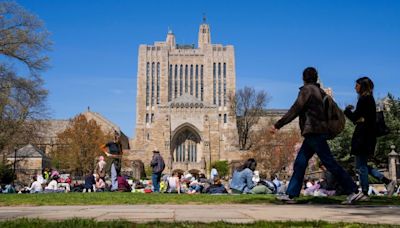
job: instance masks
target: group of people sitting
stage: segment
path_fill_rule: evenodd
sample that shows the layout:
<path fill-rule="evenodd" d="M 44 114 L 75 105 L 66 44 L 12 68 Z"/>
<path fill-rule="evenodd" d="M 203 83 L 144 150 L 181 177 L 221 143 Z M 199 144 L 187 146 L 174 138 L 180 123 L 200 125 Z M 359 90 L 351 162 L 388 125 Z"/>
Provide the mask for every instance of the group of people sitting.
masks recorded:
<path fill-rule="evenodd" d="M 26 187 L 19 187 L 15 188 L 14 186 L 10 184 L 6 186 L 6 188 L 1 192 L 6 193 L 44 193 L 63 192 L 67 192 L 71 191 L 71 184 L 72 180 L 69 176 L 63 177 L 56 169 L 52 169 L 46 168 L 40 173 L 35 174 L 37 175 L 32 176 L 32 181 L 30 185 Z"/>

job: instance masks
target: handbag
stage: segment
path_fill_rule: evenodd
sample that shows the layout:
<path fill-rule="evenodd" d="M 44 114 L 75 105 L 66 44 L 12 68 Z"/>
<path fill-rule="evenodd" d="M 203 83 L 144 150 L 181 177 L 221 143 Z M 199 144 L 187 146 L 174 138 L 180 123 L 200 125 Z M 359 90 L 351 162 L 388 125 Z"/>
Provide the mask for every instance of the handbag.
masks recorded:
<path fill-rule="evenodd" d="M 387 126 L 385 122 L 384 115 L 383 111 L 378 111 L 376 114 L 376 137 L 379 137 L 384 136 L 390 133 L 390 129 Z"/>

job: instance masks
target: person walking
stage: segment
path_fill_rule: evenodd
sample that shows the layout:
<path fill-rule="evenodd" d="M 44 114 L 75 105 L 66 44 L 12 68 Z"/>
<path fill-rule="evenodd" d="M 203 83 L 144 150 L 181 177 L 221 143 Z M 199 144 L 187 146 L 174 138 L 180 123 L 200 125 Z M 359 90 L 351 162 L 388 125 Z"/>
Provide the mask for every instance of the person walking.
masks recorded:
<path fill-rule="evenodd" d="M 328 132 L 327 119 L 325 116 L 323 105 L 323 97 L 327 95 L 320 87 L 318 83 L 318 71 L 313 67 L 308 67 L 303 72 L 303 81 L 304 85 L 300 88 L 297 99 L 285 115 L 272 126 L 270 130 L 271 134 L 275 134 L 280 128 L 289 123 L 297 117 L 299 117 L 299 122 L 301 133 L 304 138 L 303 142 L 295 160 L 293 169 L 293 173 L 286 191 L 286 195 L 283 195 L 277 198 L 284 201 L 294 202 L 294 198 L 299 196 L 303 182 L 306 168 L 311 157 L 316 153 L 324 165 L 330 172 L 336 176 L 345 190 L 348 196 L 345 202 L 349 204 L 357 200 L 358 189 L 351 177 L 335 160 L 327 143 Z"/>
<path fill-rule="evenodd" d="M 370 78 L 366 77 L 357 78 L 355 85 L 355 91 L 359 95 L 355 111 L 353 105 L 348 105 L 344 112 L 347 118 L 351 120 L 355 126 L 355 129 L 353 133 L 351 144 L 351 152 L 355 157 L 356 169 L 359 176 L 359 179 L 362 191 L 360 195 L 360 200 L 368 200 L 368 193 L 369 187 L 368 176 L 369 174 L 386 184 L 388 196 L 392 196 L 395 190 L 395 186 L 396 182 L 390 180 L 377 170 L 368 165 L 367 162 L 370 157 L 374 155 L 377 140 L 376 139 L 376 105 L 373 93 L 374 84 Z"/>
<path fill-rule="evenodd" d="M 114 139 L 112 142 L 108 142 L 108 143 L 101 146 L 102 151 L 106 154 L 109 161 L 105 163 L 110 164 L 110 168 L 106 170 L 110 170 L 111 176 L 111 181 L 112 183 L 110 191 L 117 191 L 118 187 L 117 174 L 121 172 L 121 160 L 123 152 L 121 143 L 120 142 L 120 137 L 119 133 L 115 131 L 114 134 Z"/>
<path fill-rule="evenodd" d="M 164 159 L 163 159 L 158 150 L 154 150 L 153 152 L 153 156 L 150 165 L 152 168 L 152 176 L 153 192 L 159 192 L 160 190 L 160 185 L 161 175 L 165 167 Z"/>

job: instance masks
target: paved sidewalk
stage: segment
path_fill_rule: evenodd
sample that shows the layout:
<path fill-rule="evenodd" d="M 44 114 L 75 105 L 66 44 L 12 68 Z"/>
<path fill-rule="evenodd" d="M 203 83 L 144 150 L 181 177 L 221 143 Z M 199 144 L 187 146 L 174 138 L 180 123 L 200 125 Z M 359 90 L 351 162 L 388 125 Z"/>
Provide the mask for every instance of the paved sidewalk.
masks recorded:
<path fill-rule="evenodd" d="M 84 218 L 93 218 L 97 220 L 104 220 L 123 219 L 135 222 L 145 222 L 158 220 L 167 222 L 178 221 L 196 221 L 203 222 L 222 221 L 237 223 L 247 223 L 260 220 L 279 221 L 294 220 L 298 221 L 311 220 L 321 220 L 333 222 L 349 222 L 372 223 L 400 224 L 400 207 L 394 206 L 369 206 L 313 205 L 249 205 L 228 204 L 224 205 L 118 205 L 96 206 L 42 206 L 32 207 L 28 206 L 10 207 L 0 207 L 0 220 L 20 218 L 24 217 L 29 218 L 39 218 L 53 220 L 61 220 L 75 217 Z"/>

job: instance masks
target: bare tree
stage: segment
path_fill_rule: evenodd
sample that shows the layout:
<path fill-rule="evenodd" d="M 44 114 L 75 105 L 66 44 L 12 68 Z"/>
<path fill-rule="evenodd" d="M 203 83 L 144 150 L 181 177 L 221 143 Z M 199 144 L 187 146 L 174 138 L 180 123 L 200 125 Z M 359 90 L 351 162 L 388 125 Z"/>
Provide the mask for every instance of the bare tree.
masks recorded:
<path fill-rule="evenodd" d="M 43 25 L 43 22 L 35 15 L 27 11 L 16 3 L 14 2 L 0 2 L 0 54 L 5 56 L 12 60 L 24 63 L 34 76 L 38 76 L 38 72 L 46 69 L 49 58 L 43 52 L 49 49 L 51 43 L 48 38 L 49 34 Z"/>
<path fill-rule="evenodd" d="M 280 131 L 275 135 L 271 135 L 269 131 L 270 124 L 269 126 L 264 126 L 259 130 L 253 133 L 253 138 L 255 143 L 248 153 L 243 155 L 244 158 L 255 158 L 258 164 L 257 168 L 263 176 L 270 177 L 274 174 L 282 173 L 284 171 L 288 172 L 291 168 L 291 166 L 296 154 L 296 145 L 300 143 L 302 140 L 300 133 L 297 130 L 293 129 L 286 131 Z"/>
<path fill-rule="evenodd" d="M 43 87 L 43 82 L 39 73 L 46 69 L 49 58 L 45 55 L 45 51 L 49 50 L 51 43 L 48 38 L 48 33 L 43 24 L 37 17 L 14 2 L 6 2 L 0 2 L 0 106 L 0 153 L 8 148 L 12 148 L 15 144 L 28 143 L 33 139 L 36 125 L 36 121 L 39 117 L 43 118 L 46 110 L 45 103 L 47 92 Z M 26 66 L 30 74 L 22 76 L 17 74 L 17 72 L 13 66 Z"/>
<path fill-rule="evenodd" d="M 251 128 L 258 123 L 260 117 L 263 113 L 268 100 L 267 92 L 263 90 L 259 91 L 255 91 L 255 89 L 250 87 L 244 87 L 243 89 L 239 89 L 236 93 L 236 95 L 230 95 L 229 97 L 231 106 L 231 110 L 236 117 L 238 134 L 239 138 L 239 148 L 242 150 L 247 150 L 251 148 L 253 144 L 250 139 Z"/>

